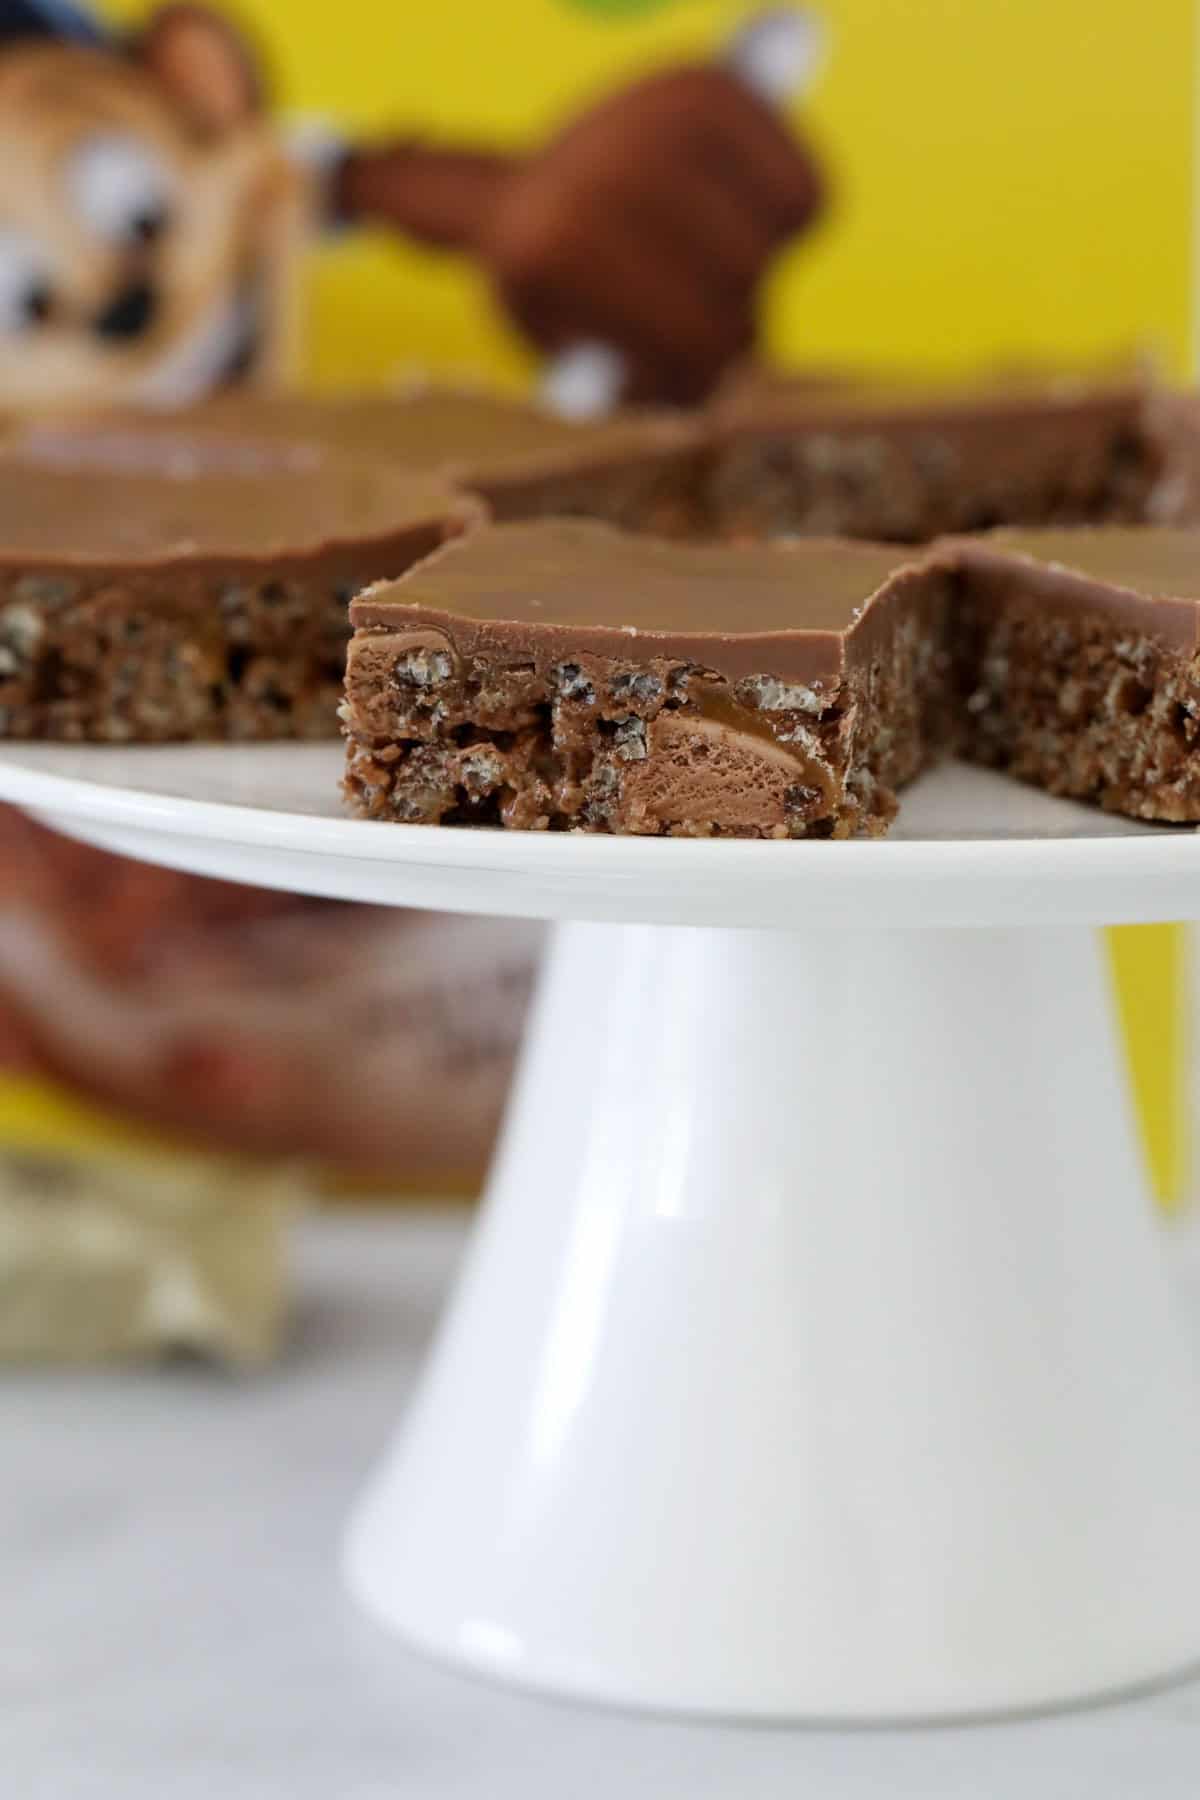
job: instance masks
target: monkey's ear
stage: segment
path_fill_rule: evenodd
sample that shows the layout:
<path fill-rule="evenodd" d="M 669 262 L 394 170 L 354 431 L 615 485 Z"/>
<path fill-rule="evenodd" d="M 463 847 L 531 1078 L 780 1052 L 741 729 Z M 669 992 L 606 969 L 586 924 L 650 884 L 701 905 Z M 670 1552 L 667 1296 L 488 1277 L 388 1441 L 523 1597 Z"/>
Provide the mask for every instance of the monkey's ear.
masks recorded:
<path fill-rule="evenodd" d="M 132 55 L 199 131 L 218 136 L 258 114 L 263 108 L 263 85 L 255 51 L 232 22 L 204 5 L 170 4 L 161 7 L 132 41 Z"/>

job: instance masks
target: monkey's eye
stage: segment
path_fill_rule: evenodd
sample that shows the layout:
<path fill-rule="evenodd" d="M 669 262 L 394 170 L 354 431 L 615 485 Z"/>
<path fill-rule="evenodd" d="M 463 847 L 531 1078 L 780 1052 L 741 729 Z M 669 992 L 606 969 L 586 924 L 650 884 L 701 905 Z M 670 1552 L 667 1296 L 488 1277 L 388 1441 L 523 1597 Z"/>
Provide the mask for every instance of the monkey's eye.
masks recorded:
<path fill-rule="evenodd" d="M 78 214 L 91 229 L 106 240 L 121 245 L 153 242 L 170 222 L 171 176 L 161 159 L 148 145 L 129 135 L 111 134 L 88 138 L 71 154 L 66 171 L 68 188 Z"/>
<path fill-rule="evenodd" d="M 0 333 L 16 333 L 37 325 L 49 316 L 52 306 L 52 291 L 47 264 L 35 240 L 17 231 L 0 227 Z"/>

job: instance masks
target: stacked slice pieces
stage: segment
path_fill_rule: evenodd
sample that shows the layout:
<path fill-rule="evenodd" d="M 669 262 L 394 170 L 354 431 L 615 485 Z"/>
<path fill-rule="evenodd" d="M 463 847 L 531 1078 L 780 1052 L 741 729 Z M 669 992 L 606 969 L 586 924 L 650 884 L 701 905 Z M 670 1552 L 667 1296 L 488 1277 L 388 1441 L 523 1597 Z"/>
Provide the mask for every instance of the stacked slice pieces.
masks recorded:
<path fill-rule="evenodd" d="M 1200 423 L 1197 399 L 1122 377 L 1095 383 L 997 383 L 936 395 L 813 381 L 727 395 L 705 415 L 574 427 L 503 400 L 432 391 L 326 403 L 286 398 L 211 407 L 186 419 L 58 422 L 17 433 L 0 457 L 0 734 L 111 741 L 332 735 L 355 601 L 344 723 L 350 739 L 349 803 L 369 818 L 629 833 L 823 837 L 885 831 L 902 785 L 934 757 L 953 750 L 1066 794 L 1149 819 L 1200 820 L 1196 655 L 1200 552 Z"/>
<path fill-rule="evenodd" d="M 345 714 L 350 750 L 346 791 L 354 811 L 374 818 L 651 834 L 822 837 L 883 832 L 896 809 L 896 789 L 946 747 L 1049 788 L 1147 819 L 1200 820 L 1200 536 L 1182 531 L 1104 528 L 942 541 L 917 557 L 833 538 L 750 549 L 657 544 L 577 521 L 484 528 L 451 545 L 399 581 L 355 601 Z"/>

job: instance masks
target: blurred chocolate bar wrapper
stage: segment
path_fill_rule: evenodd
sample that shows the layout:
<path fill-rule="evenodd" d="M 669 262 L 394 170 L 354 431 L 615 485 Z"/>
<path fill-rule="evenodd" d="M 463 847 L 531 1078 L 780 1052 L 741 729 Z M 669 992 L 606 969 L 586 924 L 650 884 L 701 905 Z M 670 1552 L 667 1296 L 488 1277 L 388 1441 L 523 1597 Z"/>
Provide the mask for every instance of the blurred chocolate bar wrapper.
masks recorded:
<path fill-rule="evenodd" d="M 269 1360 L 282 1342 L 286 1314 L 285 1225 L 304 1189 L 296 1172 L 170 1147 L 92 1143 L 84 1150 L 0 1148 L 0 1358 L 11 1361 L 83 1361 L 191 1352 L 237 1366 Z"/>
<path fill-rule="evenodd" d="M 240 1361 L 268 1356 L 279 1341 L 285 1313 L 285 1218 L 320 1191 L 365 1189 L 392 1197 L 478 1191 L 503 1108 L 542 937 L 536 926 L 404 913 L 243 889 L 140 865 L 62 839 L 0 808 L 0 1356 L 123 1354 L 184 1346 Z"/>

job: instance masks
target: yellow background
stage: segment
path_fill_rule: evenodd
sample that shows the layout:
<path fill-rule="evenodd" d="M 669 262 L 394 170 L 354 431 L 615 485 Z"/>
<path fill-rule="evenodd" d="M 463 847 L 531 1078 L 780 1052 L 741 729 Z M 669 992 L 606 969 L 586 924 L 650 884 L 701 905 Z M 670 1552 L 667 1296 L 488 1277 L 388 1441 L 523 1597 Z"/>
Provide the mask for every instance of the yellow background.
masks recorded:
<path fill-rule="evenodd" d="M 1177 371 L 1188 366 L 1192 299 L 1193 0 L 1154 0 L 1138 10 L 1116 0 L 824 0 L 831 54 L 811 96 L 796 112 L 830 168 L 836 201 L 825 228 L 779 267 L 765 308 L 768 344 L 780 359 L 952 368 L 1020 355 L 1079 361 L 1144 344 Z M 471 143 L 533 145 L 597 92 L 641 68 L 685 55 L 710 54 L 755 7 L 726 0 L 681 0 L 627 16 L 563 0 L 276 0 L 238 0 L 227 8 L 260 38 L 281 111 L 320 115 L 348 132 L 396 129 Z M 447 374 L 483 371 L 512 384 L 528 375 L 526 355 L 491 308 L 483 278 L 461 261 L 358 235 L 321 248 L 310 269 L 310 375 L 323 384 L 365 379 L 413 364 Z M 1114 956 L 1156 1184 L 1166 1199 L 1182 1192 L 1184 1138 L 1182 933 L 1146 930 L 1115 935 Z M 129 21 L 149 10 L 134 0 L 111 9 Z"/>
<path fill-rule="evenodd" d="M 769 342 L 780 355 L 954 367 L 1009 353 L 1079 358 L 1145 340 L 1178 365 L 1188 346 L 1193 0 L 1154 0 L 1139 10 L 1117 0 L 818 0 L 831 40 L 824 70 L 797 116 L 824 150 L 837 200 L 823 233 L 788 259 L 771 287 Z M 737 23 L 760 9 L 738 0 L 672 0 L 634 16 L 559 0 L 230 0 L 225 10 L 247 22 L 262 46 L 282 110 L 323 116 L 350 131 L 425 131 L 451 140 L 512 146 L 536 143 L 595 93 L 641 68 L 687 55 L 713 54 Z M 491 309 L 483 282 L 457 260 L 357 238 L 323 250 L 313 271 L 313 369 L 326 380 L 364 376 L 412 359 L 447 371 L 482 365 L 517 380 L 525 360 Z M 150 9 L 126 0 L 110 10 L 132 20 Z"/>

